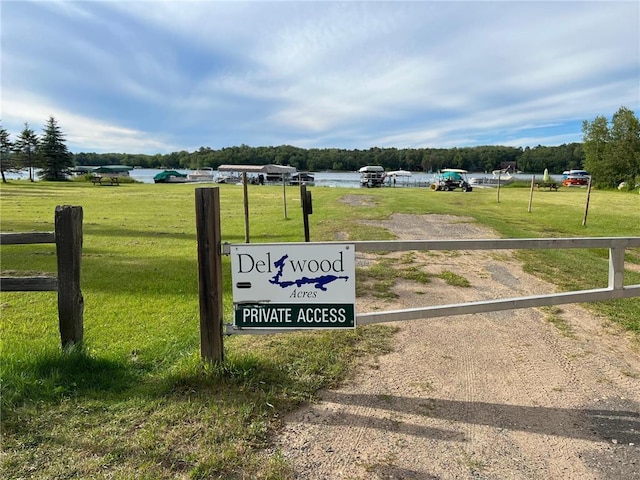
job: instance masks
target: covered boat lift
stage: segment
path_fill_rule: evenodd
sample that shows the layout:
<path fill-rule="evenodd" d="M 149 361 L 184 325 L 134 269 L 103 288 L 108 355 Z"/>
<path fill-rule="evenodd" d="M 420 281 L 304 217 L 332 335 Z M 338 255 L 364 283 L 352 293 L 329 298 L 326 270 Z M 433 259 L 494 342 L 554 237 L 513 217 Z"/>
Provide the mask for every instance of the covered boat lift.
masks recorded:
<path fill-rule="evenodd" d="M 284 217 L 287 218 L 286 193 L 286 176 L 297 171 L 295 167 L 274 164 L 260 165 L 241 165 L 223 164 L 218 167 L 218 171 L 223 172 L 238 172 L 242 174 L 242 178 L 244 205 L 245 237 L 245 243 L 249 243 L 249 218 L 247 177 L 247 173 L 267 175 L 280 175 L 282 179 L 283 193 Z"/>
<path fill-rule="evenodd" d="M 397 170 L 386 173 L 386 177 L 390 179 L 389 180 L 391 186 L 396 186 L 397 182 L 403 185 L 409 185 L 409 180 L 412 176 L 412 172 L 405 170 Z"/>
<path fill-rule="evenodd" d="M 284 178 L 286 175 L 294 173 L 297 171 L 295 167 L 274 164 L 260 165 L 240 165 L 224 164 L 219 166 L 217 170 L 221 172 L 238 172 L 244 174 L 248 173 L 268 175 L 279 175 Z"/>

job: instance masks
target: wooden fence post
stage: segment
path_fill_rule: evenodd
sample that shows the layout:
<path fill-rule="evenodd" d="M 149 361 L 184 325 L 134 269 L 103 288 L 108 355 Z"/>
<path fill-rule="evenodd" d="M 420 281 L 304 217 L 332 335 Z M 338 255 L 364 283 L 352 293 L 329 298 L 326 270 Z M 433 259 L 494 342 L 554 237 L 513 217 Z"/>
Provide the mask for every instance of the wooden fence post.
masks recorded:
<path fill-rule="evenodd" d="M 532 209 L 532 204 L 533 196 L 535 181 L 535 175 L 532 175 L 530 190 L 530 194 L 528 208 L 528 213 L 531 213 Z"/>
<path fill-rule="evenodd" d="M 582 226 L 586 226 L 587 222 L 587 218 L 589 206 L 590 197 L 592 182 L 592 178 L 590 177 L 589 176 L 587 190 L 587 195 L 584 213 L 582 224 Z"/>
<path fill-rule="evenodd" d="M 307 192 L 305 185 L 301 181 L 300 185 L 301 203 L 302 207 L 304 232 L 305 242 L 310 242 L 309 220 L 308 216 L 311 212 L 311 192 Z"/>
<path fill-rule="evenodd" d="M 62 346 L 64 350 L 83 341 L 83 318 L 84 302 L 80 286 L 80 281 L 83 235 L 82 223 L 83 219 L 83 211 L 81 206 L 57 206 L 55 212 L 55 237 L 57 257 L 58 281 L 58 304 L 59 324 Z"/>
<path fill-rule="evenodd" d="M 224 360 L 223 347 L 223 306 L 222 273 L 221 235 L 220 224 L 220 203 L 219 188 L 199 188 L 195 189 L 198 262 L 201 347 L 201 358 L 213 363 L 220 363 Z"/>

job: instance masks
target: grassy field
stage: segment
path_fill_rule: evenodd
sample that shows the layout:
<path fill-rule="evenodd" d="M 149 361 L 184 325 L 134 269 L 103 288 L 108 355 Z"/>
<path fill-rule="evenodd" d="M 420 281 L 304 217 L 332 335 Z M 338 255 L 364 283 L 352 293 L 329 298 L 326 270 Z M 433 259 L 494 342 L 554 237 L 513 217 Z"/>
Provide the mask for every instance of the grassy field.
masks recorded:
<path fill-rule="evenodd" d="M 340 383 L 355 364 L 354 357 L 380 354 L 391 349 L 393 329 L 376 325 L 349 332 L 314 332 L 269 336 L 232 337 L 225 340 L 226 363 L 222 366 L 203 365 L 200 360 L 194 185 L 125 184 L 118 187 L 98 187 L 83 183 L 16 182 L 0 187 L 2 231 L 52 231 L 55 205 L 82 205 L 84 212 L 82 287 L 85 300 L 85 348 L 61 355 L 55 293 L 1 293 L 0 298 L 2 333 L 2 478 L 290 478 L 292 472 L 283 457 L 261 455 L 269 434 L 286 412 L 313 398 L 318 389 Z M 586 190 L 565 188 L 557 192 L 535 192 L 532 211 L 528 214 L 529 191 L 525 188 L 503 188 L 497 203 L 495 190 L 487 189 L 465 194 L 413 188 L 353 189 L 313 188 L 313 215 L 309 218 L 312 241 L 344 239 L 363 240 L 389 238 L 385 232 L 356 220 L 384 218 L 393 213 L 468 215 L 508 237 L 640 236 L 640 195 L 610 191 L 592 191 L 587 227 L 582 226 Z M 608 267 L 606 250 L 522 251 L 518 254 L 526 269 L 554 282 L 562 289 L 605 287 Z M 282 187 L 250 186 L 251 242 L 288 242 L 304 240 L 299 194 L 296 188 L 287 189 L 287 220 L 284 216 Z M 2 246 L 2 271 L 55 272 L 54 245 Z M 245 241 L 241 187 L 221 185 L 222 237 L 225 242 Z M 640 337 L 640 298 L 589 305 Z M 640 250 L 628 251 L 625 284 L 640 283 Z M 370 206 L 354 206 L 340 201 L 346 195 L 366 195 Z M 225 294 L 225 313 L 231 322 L 232 303 L 230 289 Z M 224 282 L 230 286 L 228 262 Z"/>

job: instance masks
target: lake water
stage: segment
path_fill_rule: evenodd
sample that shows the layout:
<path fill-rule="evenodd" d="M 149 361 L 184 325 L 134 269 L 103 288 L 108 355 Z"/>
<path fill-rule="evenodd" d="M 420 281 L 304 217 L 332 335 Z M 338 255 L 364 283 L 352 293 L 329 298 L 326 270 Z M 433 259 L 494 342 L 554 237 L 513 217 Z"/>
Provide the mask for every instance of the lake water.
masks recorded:
<path fill-rule="evenodd" d="M 315 172 L 315 186 L 322 187 L 336 187 L 351 188 L 360 186 L 359 180 L 361 175 L 357 172 L 338 172 L 328 171 L 326 172 Z M 411 177 L 397 177 L 396 182 L 396 186 L 426 186 L 433 182 L 435 174 L 425 173 L 413 173 Z M 154 183 L 153 177 L 164 170 L 158 169 L 133 169 L 130 173 L 131 178 L 143 183 Z M 7 179 L 28 179 L 28 172 L 26 170 L 16 173 L 6 173 Z M 471 172 L 467 174 L 467 178 L 492 178 L 492 174 L 479 172 L 475 173 Z M 518 180 L 527 181 L 531 181 L 532 174 L 516 174 L 512 176 Z M 562 183 L 562 175 L 550 175 L 551 178 L 558 183 Z M 181 173 L 188 174 L 194 171 L 179 169 L 177 171 Z M 542 179 L 542 174 L 537 174 L 536 179 Z"/>
<path fill-rule="evenodd" d="M 360 186 L 360 174 L 357 172 L 341 172 L 328 171 L 324 172 L 314 172 L 315 186 L 330 187 L 342 187 L 351 188 Z M 396 186 L 425 186 L 433 182 L 435 174 L 425 173 L 413 173 L 411 177 L 397 177 L 396 182 Z M 130 172 L 131 177 L 143 183 L 153 183 L 153 177 L 163 170 L 157 169 L 135 169 Z M 468 173 L 467 178 L 492 178 L 493 174 L 477 173 Z M 517 180 L 530 181 L 532 176 L 531 174 L 516 174 L 512 176 Z M 562 181 L 562 175 L 549 175 L 553 180 L 559 183 Z M 181 173 L 188 174 L 193 170 L 176 170 Z M 535 178 L 542 179 L 542 174 L 538 174 Z"/>

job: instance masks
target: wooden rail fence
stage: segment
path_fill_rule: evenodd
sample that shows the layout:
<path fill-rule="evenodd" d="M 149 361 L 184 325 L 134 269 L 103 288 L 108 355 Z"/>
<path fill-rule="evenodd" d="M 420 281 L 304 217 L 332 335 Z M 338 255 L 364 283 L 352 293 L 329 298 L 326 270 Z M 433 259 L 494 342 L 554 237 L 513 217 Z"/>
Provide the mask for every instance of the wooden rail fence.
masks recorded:
<path fill-rule="evenodd" d="M 80 287 L 80 278 L 83 234 L 82 230 L 83 212 L 82 207 L 76 206 L 57 206 L 55 212 L 55 232 L 11 233 L 0 233 L 0 245 L 32 244 L 55 243 L 57 259 L 57 277 L 48 276 L 0 277 L 0 291 L 9 292 L 44 291 L 58 291 L 58 309 L 59 325 L 62 347 L 66 349 L 76 344 L 80 344 L 83 339 L 83 318 L 84 302 Z"/>

